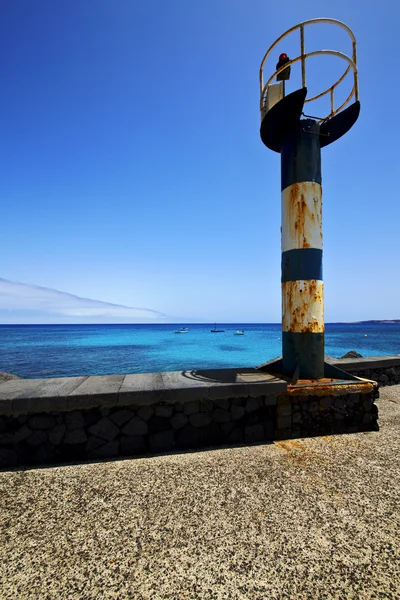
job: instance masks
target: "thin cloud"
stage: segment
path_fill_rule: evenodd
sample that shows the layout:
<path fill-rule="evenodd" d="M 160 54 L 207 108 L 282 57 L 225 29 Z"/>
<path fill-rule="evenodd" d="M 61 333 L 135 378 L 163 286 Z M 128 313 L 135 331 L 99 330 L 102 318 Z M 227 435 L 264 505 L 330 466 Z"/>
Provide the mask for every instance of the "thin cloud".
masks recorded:
<path fill-rule="evenodd" d="M 130 321 L 141 320 L 152 320 L 166 318 L 163 313 L 151 309 L 125 306 L 81 297 L 49 288 L 15 282 L 0 278 L 0 311 L 26 311 L 69 318 L 89 319 L 98 318 L 102 320 L 107 319 L 114 319 Z"/>

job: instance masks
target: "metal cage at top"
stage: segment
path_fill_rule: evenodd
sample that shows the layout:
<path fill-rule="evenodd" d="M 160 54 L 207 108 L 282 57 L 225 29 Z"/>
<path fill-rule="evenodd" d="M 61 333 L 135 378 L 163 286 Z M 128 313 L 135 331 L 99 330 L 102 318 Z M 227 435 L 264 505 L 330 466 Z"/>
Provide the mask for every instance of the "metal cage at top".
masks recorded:
<path fill-rule="evenodd" d="M 305 21 L 291 28 L 281 35 L 270 47 L 264 56 L 260 68 L 260 102 L 261 122 L 268 111 L 268 104 L 267 100 L 269 87 L 270 87 L 274 78 L 290 66 L 301 61 L 301 68 L 302 88 L 306 88 L 306 60 L 312 56 L 325 55 L 336 56 L 346 61 L 348 65 L 346 69 L 339 79 L 331 86 L 324 91 L 310 98 L 305 99 L 305 104 L 323 97 L 329 93 L 330 95 L 330 105 L 331 109 L 328 115 L 318 121 L 320 122 L 325 121 L 340 112 L 351 100 L 354 96 L 356 103 L 359 99 L 358 82 L 357 57 L 356 50 L 356 39 L 351 29 L 345 24 L 338 20 L 327 18 L 317 18 L 311 20 Z M 333 50 L 321 50 L 305 53 L 305 39 L 304 30 L 307 25 L 324 23 L 336 25 L 345 30 L 351 38 L 352 46 L 352 58 L 341 52 Z M 264 66 L 267 59 L 271 52 L 277 45 L 281 41 L 288 35 L 298 29 L 300 33 L 300 55 L 295 58 L 290 60 L 274 72 L 264 84 Z M 339 107 L 335 108 L 335 90 L 339 84 L 343 81 L 351 70 L 353 73 L 354 82 L 350 93 L 346 99 Z"/>

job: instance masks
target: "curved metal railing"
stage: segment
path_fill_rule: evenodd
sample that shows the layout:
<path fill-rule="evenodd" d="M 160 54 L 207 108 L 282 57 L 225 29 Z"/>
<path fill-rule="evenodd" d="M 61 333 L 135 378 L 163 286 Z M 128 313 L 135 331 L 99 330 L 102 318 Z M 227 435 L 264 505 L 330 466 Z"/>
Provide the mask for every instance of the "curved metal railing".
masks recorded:
<path fill-rule="evenodd" d="M 305 100 L 305 104 L 318 99 L 330 93 L 330 102 L 331 108 L 330 112 L 326 117 L 319 119 L 319 123 L 332 117 L 343 109 L 350 101 L 354 97 L 357 102 L 359 96 L 356 45 L 356 40 L 352 31 L 347 25 L 340 21 L 328 18 L 315 18 L 301 23 L 291 28 L 281 35 L 270 47 L 264 56 L 260 68 L 260 103 L 261 121 L 267 112 L 267 97 L 268 89 L 275 77 L 291 65 L 301 61 L 301 66 L 302 88 L 306 87 L 306 60 L 312 56 L 323 55 L 327 55 L 336 56 L 347 61 L 348 65 L 346 69 L 339 79 L 331 86 L 319 94 Z M 314 24 L 325 23 L 336 25 L 342 28 L 349 34 L 352 44 L 352 58 L 341 52 L 333 50 L 321 50 L 305 53 L 305 41 L 304 30 L 307 25 Z M 266 60 L 272 51 L 277 45 L 281 41 L 288 35 L 296 30 L 300 30 L 300 55 L 286 63 L 280 68 L 275 71 L 264 85 L 264 77 L 263 73 Z M 350 93 L 346 99 L 339 107 L 335 108 L 335 90 L 340 83 L 344 80 L 351 70 L 353 71 L 354 82 Z"/>

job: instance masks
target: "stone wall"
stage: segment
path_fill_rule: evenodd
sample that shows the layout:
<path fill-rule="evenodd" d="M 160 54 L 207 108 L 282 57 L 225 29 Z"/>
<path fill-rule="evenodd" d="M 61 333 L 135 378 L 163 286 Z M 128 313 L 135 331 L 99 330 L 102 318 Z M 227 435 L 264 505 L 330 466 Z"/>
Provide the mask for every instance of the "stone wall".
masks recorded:
<path fill-rule="evenodd" d="M 379 386 L 394 385 L 400 384 L 400 356 L 387 357 L 376 357 L 349 359 L 332 359 L 330 362 L 336 366 L 358 377 L 369 379 L 378 382 Z"/>
<path fill-rule="evenodd" d="M 69 461 L 129 456 L 238 444 L 244 444 L 315 435 L 377 429 L 376 387 L 370 382 L 334 382 L 330 384 L 291 386 L 271 375 L 251 369 L 231 370 L 209 372 L 175 373 L 100 377 L 10 381 L 0 384 L 0 465 L 6 466 L 61 463 Z"/>

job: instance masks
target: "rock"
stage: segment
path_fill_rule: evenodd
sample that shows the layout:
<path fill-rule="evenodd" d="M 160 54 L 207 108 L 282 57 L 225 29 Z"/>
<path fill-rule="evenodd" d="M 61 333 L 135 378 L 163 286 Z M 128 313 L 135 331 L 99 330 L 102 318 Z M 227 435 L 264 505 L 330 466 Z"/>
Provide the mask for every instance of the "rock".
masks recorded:
<path fill-rule="evenodd" d="M 0 448 L 0 466 L 14 466 L 18 464 L 18 457 L 17 453 L 13 450 L 4 448 Z"/>
<path fill-rule="evenodd" d="M 229 399 L 225 398 L 221 399 L 218 399 L 214 401 L 215 406 L 224 410 L 229 410 L 230 406 L 230 402 Z"/>
<path fill-rule="evenodd" d="M 48 434 L 50 443 L 54 445 L 59 445 L 61 442 L 66 432 L 66 427 L 65 423 L 60 425 L 56 425 Z"/>
<path fill-rule="evenodd" d="M 181 413 L 177 413 L 170 419 L 170 423 L 172 426 L 172 428 L 176 430 L 182 428 L 188 421 L 188 417 L 185 415 Z"/>
<path fill-rule="evenodd" d="M 26 441 L 27 445 L 32 446 L 36 446 L 43 443 L 47 441 L 48 438 L 47 433 L 43 430 L 37 430 L 29 437 L 28 437 Z"/>
<path fill-rule="evenodd" d="M 88 454 L 100 447 L 104 445 L 104 439 L 100 438 L 96 436 L 90 436 L 87 441 L 86 446 L 86 450 Z"/>
<path fill-rule="evenodd" d="M 6 424 L 5 420 L 1 417 L 0 418 L 0 434 L 6 431 Z"/>
<path fill-rule="evenodd" d="M 96 424 L 89 428 L 90 433 L 107 441 L 110 442 L 118 435 L 119 429 L 115 423 L 108 417 L 105 417 L 99 420 Z"/>
<path fill-rule="evenodd" d="M 25 425 L 22 427 L 14 433 L 14 443 L 19 443 L 24 440 L 26 439 L 33 433 L 31 429 Z"/>
<path fill-rule="evenodd" d="M 56 423 L 56 419 L 52 416 L 44 414 L 42 415 L 36 415 L 29 417 L 28 422 L 29 427 L 35 430 L 48 430 L 54 427 Z"/>
<path fill-rule="evenodd" d="M 151 434 L 160 433 L 167 430 L 170 430 L 171 428 L 170 420 L 164 417 L 156 416 L 154 416 L 149 419 L 148 423 L 148 427 L 149 431 Z"/>
<path fill-rule="evenodd" d="M 119 445 L 119 441 L 111 441 L 99 447 L 88 452 L 88 458 L 105 458 L 114 457 L 118 455 Z"/>
<path fill-rule="evenodd" d="M 237 427 L 232 430 L 233 431 L 229 434 L 228 441 L 231 443 L 239 443 L 243 441 L 243 431 L 241 428 Z"/>
<path fill-rule="evenodd" d="M 67 431 L 63 440 L 64 445 L 65 444 L 74 445 L 85 443 L 87 440 L 87 436 L 84 430 L 85 429 L 76 429 L 72 431 Z"/>
<path fill-rule="evenodd" d="M 193 414 L 189 417 L 191 425 L 192 425 L 196 428 L 202 427 L 207 425 L 211 423 L 212 422 L 212 418 L 211 414 L 207 413 L 196 413 L 198 414 Z"/>
<path fill-rule="evenodd" d="M 189 423 L 183 427 L 183 428 L 176 432 L 176 443 L 177 447 L 185 449 L 193 448 L 197 448 L 199 444 L 200 433 L 199 429 Z"/>
<path fill-rule="evenodd" d="M 10 432 L 6 432 L 2 434 L 0 434 L 0 444 L 3 445 L 10 445 L 15 443 L 15 440 L 14 433 Z"/>
<path fill-rule="evenodd" d="M 120 450 L 121 454 L 126 456 L 138 454 L 146 452 L 146 447 L 144 437 L 142 436 L 127 437 L 123 436 L 120 441 Z"/>
<path fill-rule="evenodd" d="M 150 406 L 143 406 L 138 410 L 137 415 L 137 416 L 141 418 L 142 420 L 147 422 L 154 414 L 154 409 Z"/>
<path fill-rule="evenodd" d="M 174 447 L 175 443 L 174 438 L 174 434 L 172 430 L 168 430 L 170 431 L 166 431 L 159 433 L 153 434 L 149 436 L 149 440 L 150 448 L 152 452 L 161 452 L 170 450 Z"/>
<path fill-rule="evenodd" d="M 283 417 L 278 417 L 277 420 L 277 428 L 278 430 L 289 429 L 291 428 L 291 424 L 292 424 L 291 420 L 291 416 L 285 416 Z"/>
<path fill-rule="evenodd" d="M 221 433 L 218 424 L 213 422 L 208 425 L 200 429 L 200 440 L 202 446 L 210 446 L 217 445 L 220 441 L 221 437 Z"/>
<path fill-rule="evenodd" d="M 249 398 L 246 403 L 245 407 L 246 409 L 246 413 L 250 413 L 255 411 L 258 410 L 259 406 L 258 399 L 256 398 Z"/>
<path fill-rule="evenodd" d="M 389 382 L 389 376 L 384 373 L 379 376 L 378 381 L 383 384 L 385 384 Z"/>
<path fill-rule="evenodd" d="M 184 404 L 184 408 L 183 411 L 185 415 L 192 415 L 198 413 L 199 413 L 200 409 L 199 402 L 197 401 L 191 401 Z"/>
<path fill-rule="evenodd" d="M 204 399 L 200 401 L 200 411 L 203 412 L 211 412 L 213 411 L 215 406 L 213 401 L 209 399 Z"/>
<path fill-rule="evenodd" d="M 230 422 L 231 418 L 231 414 L 229 411 L 221 409 L 222 408 L 218 408 L 213 412 L 212 417 L 215 423 L 225 423 Z"/>
<path fill-rule="evenodd" d="M 156 406 L 155 409 L 155 415 L 158 416 L 168 418 L 172 417 L 173 411 L 173 406 L 169 405 L 170 406 Z"/>
<path fill-rule="evenodd" d="M 341 357 L 342 358 L 363 358 L 362 355 L 357 352 L 353 350 L 346 353 L 346 354 Z"/>
<path fill-rule="evenodd" d="M 0 382 L 3 382 L 16 379 L 22 379 L 22 378 L 12 374 L 5 372 L 0 372 Z"/>
<path fill-rule="evenodd" d="M 77 429 L 82 429 L 85 425 L 84 419 L 80 411 L 73 411 L 71 412 L 67 412 L 65 415 L 65 423 L 68 431 L 79 430 Z"/>
<path fill-rule="evenodd" d="M 134 417 L 134 412 L 128 409 L 121 409 L 111 414 L 109 418 L 119 427 L 123 426 L 129 420 Z"/>
<path fill-rule="evenodd" d="M 246 410 L 244 406 L 236 405 L 232 405 L 230 411 L 232 416 L 232 420 L 235 421 L 241 419 L 245 414 Z"/>
<path fill-rule="evenodd" d="M 146 422 L 139 417 L 134 417 L 123 427 L 121 431 L 124 435 L 131 436 L 137 436 L 146 435 L 148 431 L 148 427 Z"/>

